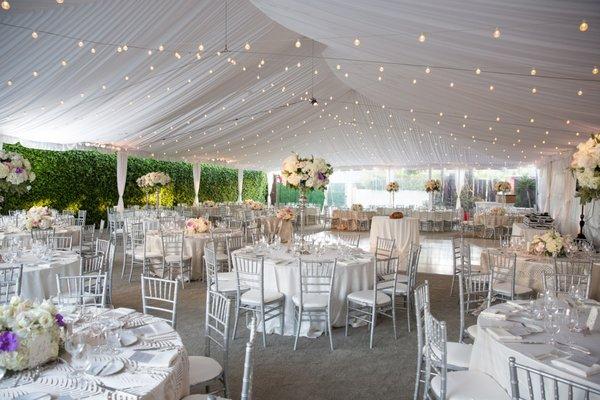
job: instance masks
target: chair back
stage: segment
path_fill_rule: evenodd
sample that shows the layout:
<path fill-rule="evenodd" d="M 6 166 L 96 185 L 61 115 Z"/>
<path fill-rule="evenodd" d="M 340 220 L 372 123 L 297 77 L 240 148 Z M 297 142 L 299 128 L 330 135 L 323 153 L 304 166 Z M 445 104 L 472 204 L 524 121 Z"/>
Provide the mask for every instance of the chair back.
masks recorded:
<path fill-rule="evenodd" d="M 418 351 L 420 355 L 424 345 L 424 332 L 425 314 L 425 310 L 429 308 L 429 291 L 428 280 L 417 286 L 414 290 L 415 312 L 417 328 Z"/>
<path fill-rule="evenodd" d="M 57 299 L 59 305 L 75 305 L 101 307 L 105 307 L 106 291 L 106 274 L 88 275 L 64 276 L 56 275 L 57 291 Z"/>
<path fill-rule="evenodd" d="M 79 210 L 77 216 L 76 221 L 76 225 L 80 226 L 84 226 L 86 221 L 87 211 L 85 210 Z"/>
<path fill-rule="evenodd" d="M 549 290 L 559 293 L 570 294 L 572 287 L 578 289 L 581 294 L 585 299 L 589 298 L 591 280 L 589 275 L 579 275 L 564 273 L 558 273 L 543 271 L 543 287 L 544 291 Z"/>
<path fill-rule="evenodd" d="M 182 230 L 179 232 L 173 232 L 169 233 L 161 232 L 161 240 L 163 260 L 167 256 L 175 256 L 182 260 L 183 258 L 184 234 Z"/>
<path fill-rule="evenodd" d="M 226 248 L 228 259 L 229 265 L 232 265 L 231 257 L 233 252 L 240 249 L 244 247 L 244 239 L 243 234 L 240 233 L 236 234 L 232 234 L 227 236 L 225 240 Z"/>
<path fill-rule="evenodd" d="M 116 247 L 116 245 L 113 245 L 110 240 L 98 239 L 96 241 L 96 245 L 94 254 L 103 256 L 103 271 L 105 271 L 107 275 L 107 304 L 112 304 L 112 277 L 114 262 Z"/>
<path fill-rule="evenodd" d="M 176 326 L 178 291 L 178 285 L 177 281 L 151 277 L 146 276 L 142 274 L 141 279 L 141 285 L 143 313 L 152 315 L 167 322 L 175 329 Z"/>
<path fill-rule="evenodd" d="M 95 234 L 95 226 L 96 225 L 93 224 L 89 225 L 85 225 L 81 226 L 81 242 L 84 243 L 92 243 L 94 242 Z"/>
<path fill-rule="evenodd" d="M 49 248 L 53 250 L 70 251 L 72 250 L 72 236 L 49 236 L 47 239 L 47 244 Z"/>
<path fill-rule="evenodd" d="M 489 306 L 491 293 L 490 292 L 491 272 L 485 273 L 471 273 L 464 269 L 459 275 L 460 330 L 459 333 L 459 342 L 462 342 L 465 334 L 465 316 L 480 308 Z"/>
<path fill-rule="evenodd" d="M 0 304 L 4 304 L 9 303 L 13 296 L 20 296 L 21 292 L 21 288 L 23 265 L 13 266 L 4 267 L 0 268 Z"/>
<path fill-rule="evenodd" d="M 339 233 L 338 238 L 350 246 L 354 247 L 358 247 L 359 246 L 360 236 L 355 234 L 340 234 Z"/>
<path fill-rule="evenodd" d="M 380 237 L 377 237 L 376 247 L 375 254 L 375 258 L 379 259 L 386 258 L 391 258 L 395 248 L 395 239 L 388 239 Z"/>
<path fill-rule="evenodd" d="M 238 220 L 230 219 L 228 222 L 228 228 L 232 229 L 233 230 L 241 230 L 243 225 L 243 222 Z"/>
<path fill-rule="evenodd" d="M 452 237 L 452 246 L 453 258 L 452 256 L 453 268 L 454 274 L 457 274 L 462 268 L 462 262 L 463 258 L 462 254 L 463 244 L 463 238 L 459 237 Z"/>
<path fill-rule="evenodd" d="M 251 289 L 260 291 L 261 295 L 261 301 L 264 302 L 264 283 L 263 279 L 264 263 L 264 259 L 262 256 L 258 257 L 236 254 L 233 257 L 234 267 L 237 278 L 237 289 L 238 299 L 241 294 L 241 288 L 246 287 Z"/>
<path fill-rule="evenodd" d="M 439 392 L 437 398 L 444 400 L 446 399 L 447 385 L 447 333 L 446 322 L 438 320 L 432 316 L 428 307 L 425 308 L 425 361 L 426 359 L 425 394 L 429 393 L 431 379 L 431 375 L 436 375 L 440 377 L 440 383 Z"/>
<path fill-rule="evenodd" d="M 409 251 L 407 270 L 408 274 L 408 279 L 407 283 L 409 291 L 406 293 L 412 293 L 416 285 L 419 260 L 420 260 L 421 246 L 413 243 L 411 243 Z"/>
<path fill-rule="evenodd" d="M 492 292 L 495 284 L 506 282 L 510 285 L 510 293 L 509 298 L 514 300 L 515 294 L 516 254 L 514 253 L 504 253 L 496 251 L 488 251 L 489 268 L 492 273 L 492 279 L 491 287 Z"/>
<path fill-rule="evenodd" d="M 330 302 L 337 260 L 309 261 L 299 258 L 299 268 L 300 274 L 299 285 L 300 305 L 303 305 L 303 296 L 309 294 L 326 295 Z"/>
<path fill-rule="evenodd" d="M 104 272 L 104 257 L 101 253 L 96 255 L 90 255 L 82 256 L 80 262 L 80 270 L 79 275 L 85 275 L 100 274 Z"/>
<path fill-rule="evenodd" d="M 567 259 L 567 260 L 556 258 L 554 260 L 554 270 L 557 276 L 562 276 L 571 275 L 578 278 L 575 280 L 581 280 L 581 283 L 586 285 L 585 290 L 586 298 L 589 298 L 591 288 L 593 265 L 593 260 L 584 260 L 586 261 Z M 559 282 L 558 281 L 556 287 L 560 287 Z"/>
<path fill-rule="evenodd" d="M 252 388 L 253 366 L 253 348 L 256 331 L 256 318 L 257 317 L 253 316 L 249 326 L 250 332 L 250 336 L 249 340 L 246 345 L 246 350 L 245 354 L 244 367 L 241 396 L 241 400 L 250 400 L 251 396 Z"/>
<path fill-rule="evenodd" d="M 463 273 L 470 274 L 472 270 L 471 253 L 471 245 L 463 242 L 461 253 L 461 269 Z"/>
<path fill-rule="evenodd" d="M 225 296 L 209 289 L 207 292 L 207 300 L 205 322 L 205 339 L 204 354 L 207 358 L 211 356 L 211 344 L 215 344 L 223 353 L 222 361 L 223 375 L 223 380 L 225 387 L 225 393 L 229 393 L 228 382 L 228 372 L 229 374 L 228 364 L 230 329 L 230 319 L 231 301 Z"/>
<path fill-rule="evenodd" d="M 39 241 L 44 243 L 48 243 L 48 238 L 54 236 L 55 232 L 55 228 L 50 228 L 48 229 L 31 229 L 31 237 L 33 241 Z"/>
<path fill-rule="evenodd" d="M 511 386 L 511 399 L 516 400 L 543 400 L 550 399 L 555 400 L 570 399 L 588 399 L 597 397 L 592 395 L 600 395 L 600 390 L 572 380 L 546 372 L 540 370 L 533 367 L 517 363 L 514 357 L 509 357 L 510 384 Z"/>

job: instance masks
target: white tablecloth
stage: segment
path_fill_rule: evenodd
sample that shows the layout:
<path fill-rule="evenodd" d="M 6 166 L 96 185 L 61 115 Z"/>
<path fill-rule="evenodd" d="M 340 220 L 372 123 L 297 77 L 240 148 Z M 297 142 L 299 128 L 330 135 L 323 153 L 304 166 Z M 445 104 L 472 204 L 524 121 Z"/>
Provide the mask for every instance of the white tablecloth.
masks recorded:
<path fill-rule="evenodd" d="M 14 263 L 23 264 L 23 274 L 21 286 L 21 297 L 34 300 L 41 300 L 49 298 L 57 294 L 56 279 L 56 274 L 67 275 L 79 275 L 80 258 L 77 254 L 69 252 L 55 252 L 52 260 L 39 261 L 32 253 L 26 253 Z M 7 264 L 0 264 L 0 267 L 5 267 Z"/>
<path fill-rule="evenodd" d="M 528 227 L 522 223 L 514 222 L 512 229 L 512 236 L 518 236 L 523 237 L 526 242 L 532 242 L 534 235 L 542 235 L 548 232 L 550 229 L 540 229 L 532 228 Z"/>
<path fill-rule="evenodd" d="M 82 398 L 98 400 L 107 399 L 110 392 L 113 399 L 128 400 L 132 399 L 155 400 L 178 400 L 189 394 L 189 366 L 187 353 L 177 332 L 173 331 L 156 339 L 140 339 L 130 346 L 120 348 L 121 354 L 115 356 L 125 362 L 125 367 L 121 372 L 105 377 L 93 377 L 86 374 L 84 379 L 89 383 L 85 389 L 78 388 L 72 377 L 72 371 L 66 363 L 51 364 L 47 369 L 43 367 L 38 379 L 34 381 L 31 374 L 27 371 L 17 374 L 0 382 L 0 398 L 13 398 L 28 393 L 39 393 L 50 394 L 54 397 L 60 395 L 67 395 L 71 398 Z M 168 357 L 173 356 L 170 366 L 152 367 L 145 363 L 132 360 L 132 354 L 140 356 L 161 355 Z M 134 312 L 118 319 L 126 323 L 124 330 L 128 330 L 142 323 L 156 323 L 156 319 L 150 316 Z M 99 381 L 105 388 L 89 384 L 90 381 Z M 109 360 L 110 356 L 95 355 L 94 357 Z M 107 316 L 106 310 L 97 310 L 101 316 Z M 117 309 L 109 313 L 120 312 L 125 309 Z M 18 379 L 19 386 L 12 387 Z"/>
<path fill-rule="evenodd" d="M 338 327 L 345 325 L 346 297 L 349 293 L 372 288 L 373 282 L 373 272 L 372 255 L 357 249 L 352 249 L 356 254 L 352 260 L 341 258 L 335 250 L 330 250 L 321 255 L 313 255 L 303 256 L 307 260 L 331 260 L 337 257 L 338 261 L 334 278 L 331 305 L 331 321 L 333 326 Z M 243 254 L 264 255 L 264 284 L 265 290 L 275 290 L 285 295 L 285 312 L 284 335 L 294 335 L 294 306 L 292 300 L 292 296 L 299 293 L 299 277 L 298 260 L 292 253 L 288 253 L 283 250 L 255 250 L 257 247 L 248 247 L 237 251 Z M 325 323 L 314 321 L 310 323 L 305 321 L 302 325 L 300 335 L 314 337 L 325 331 Z M 280 320 L 276 318 L 266 322 L 267 333 L 280 333 Z"/>
<path fill-rule="evenodd" d="M 541 356 L 552 351 L 552 346 L 545 344 L 529 344 L 500 342 L 489 334 L 485 327 L 496 326 L 504 327 L 516 325 L 520 322 L 492 320 L 480 315 L 478 319 L 478 334 L 472 350 L 469 369 L 484 372 L 491 376 L 510 394 L 510 380 L 508 362 L 509 357 L 515 357 L 517 362 L 526 365 L 582 383 L 593 386 L 600 390 L 600 373 L 585 379 L 560 369 L 550 363 L 551 357 L 540 361 Z M 586 336 L 578 333 L 572 333 L 575 344 L 582 346 L 591 351 L 593 357 L 600 357 L 600 333 L 596 332 Z M 544 343 L 548 342 L 550 335 L 545 332 L 525 336 L 525 340 Z M 526 394 L 526 384 L 523 377 L 519 377 L 521 393 Z M 567 342 L 566 333 L 558 332 L 557 341 Z M 510 310 L 509 305 L 501 304 L 491 307 L 495 309 Z M 531 319 L 521 320 L 519 316 L 515 316 L 515 320 L 531 323 Z M 539 387 L 537 379 L 533 383 Z M 536 324 L 543 326 L 540 322 Z M 591 397 L 596 399 L 600 397 Z"/>
<path fill-rule="evenodd" d="M 72 236 L 72 245 L 74 248 L 79 245 L 81 228 L 74 225 L 75 226 L 57 227 L 55 229 L 55 234 L 58 236 Z M 7 236 L 15 236 L 21 238 L 31 238 L 31 232 L 27 230 L 22 230 L 14 232 L 8 232 L 4 231 L 0 232 L 0 241 Z"/>
<path fill-rule="evenodd" d="M 417 218 L 405 217 L 401 219 L 391 219 L 386 216 L 376 216 L 372 218 L 370 234 L 370 245 L 371 251 L 375 251 L 377 241 L 377 237 L 382 237 L 388 239 L 396 239 L 396 250 L 399 255 L 405 254 L 409 251 L 411 243 L 419 245 L 419 221 Z"/>

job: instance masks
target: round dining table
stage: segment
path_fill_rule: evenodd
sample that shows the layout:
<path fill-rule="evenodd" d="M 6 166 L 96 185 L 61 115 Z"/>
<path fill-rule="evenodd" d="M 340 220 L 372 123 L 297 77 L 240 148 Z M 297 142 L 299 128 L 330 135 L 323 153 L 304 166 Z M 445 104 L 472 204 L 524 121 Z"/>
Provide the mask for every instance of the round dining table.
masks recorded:
<path fill-rule="evenodd" d="M 56 236 L 68 236 L 72 237 L 72 247 L 74 248 L 78 246 L 80 241 L 81 231 L 81 227 L 76 225 L 72 225 L 68 226 L 54 226 Z M 31 238 L 31 231 L 22 229 L 10 229 L 6 230 L 0 231 L 0 242 L 6 237 L 14 237 L 20 239 L 20 240 L 25 239 L 27 240 Z"/>
<path fill-rule="evenodd" d="M 546 331 L 544 322 L 535 318 L 528 308 L 528 303 L 515 301 L 492 306 L 480 314 L 477 321 L 478 333 L 472 349 L 469 370 L 484 372 L 492 377 L 510 394 L 509 357 L 514 357 L 518 363 L 600 390 L 600 365 L 598 365 L 600 356 L 600 332 L 577 333 L 562 329 L 555 335 L 556 345 L 550 345 L 550 334 Z M 521 393 L 528 393 L 525 374 L 519 376 L 519 386 Z M 579 363 L 584 359 L 593 361 L 591 368 Z M 585 319 L 587 307 L 583 306 L 581 320 Z M 546 385 L 547 395 L 552 393 L 550 385 Z M 534 380 L 535 390 L 539 390 L 539 382 Z M 583 399 L 582 394 L 580 397 L 574 396 L 574 400 Z M 540 398 L 538 393 L 535 398 Z"/>
<path fill-rule="evenodd" d="M 356 248 L 348 248 L 344 250 L 329 247 L 320 252 L 306 255 L 302 258 L 309 261 L 337 260 L 333 283 L 331 302 L 331 320 L 332 326 L 337 327 L 345 326 L 346 296 L 351 292 L 370 289 L 373 285 L 373 271 L 372 254 Z M 277 291 L 285 295 L 285 313 L 283 335 L 295 335 L 294 306 L 292 297 L 300 292 L 299 256 L 282 245 L 256 246 L 248 246 L 233 253 L 248 256 L 261 256 L 264 260 L 264 291 Z M 299 335 L 307 337 L 316 337 L 325 332 L 326 326 L 324 321 L 303 322 Z M 266 322 L 267 333 L 281 333 L 280 321 L 278 317 Z M 257 329 L 262 329 L 259 323 Z"/>
<path fill-rule="evenodd" d="M 123 327 L 121 331 L 121 346 L 114 349 L 115 354 L 91 352 L 92 365 L 78 382 L 74 377 L 72 367 L 67 362 L 70 356 L 65 352 L 60 354 L 59 359 L 41 366 L 38 372 L 31 370 L 8 374 L 0 382 L 0 398 L 13 399 L 21 398 L 34 399 L 72 399 L 83 398 L 93 400 L 107 399 L 132 400 L 178 400 L 189 394 L 189 365 L 187 353 L 179 335 L 165 322 L 149 315 L 139 313 L 132 309 L 122 308 L 111 309 L 87 309 L 85 313 L 91 313 L 77 329 L 85 332 L 93 321 L 108 319 L 119 321 Z M 113 374 L 94 374 L 93 369 L 101 370 L 109 362 L 111 366 L 118 365 Z M 88 344 L 93 345 L 93 339 L 88 339 Z"/>
<path fill-rule="evenodd" d="M 419 226 L 419 222 L 418 218 L 406 217 L 399 219 L 392 219 L 387 216 L 376 216 L 372 218 L 370 234 L 370 245 L 371 251 L 375 251 L 377 243 L 377 238 L 380 237 L 387 239 L 395 239 L 395 247 L 398 255 L 406 254 L 409 250 L 412 243 L 418 245 L 420 241 Z"/>

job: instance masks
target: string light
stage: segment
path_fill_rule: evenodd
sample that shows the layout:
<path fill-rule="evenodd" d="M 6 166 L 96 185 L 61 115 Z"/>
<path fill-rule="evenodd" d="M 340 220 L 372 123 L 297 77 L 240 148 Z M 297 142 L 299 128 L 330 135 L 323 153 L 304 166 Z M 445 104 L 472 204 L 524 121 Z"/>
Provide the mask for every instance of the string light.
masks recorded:
<path fill-rule="evenodd" d="M 586 32 L 589 28 L 589 27 L 588 23 L 584 20 L 583 20 L 580 22 L 579 29 L 581 32 Z"/>
<path fill-rule="evenodd" d="M 592 74 L 597 75 L 599 72 L 599 68 L 597 66 L 593 66 L 595 67 L 592 70 Z"/>
<path fill-rule="evenodd" d="M 295 43 L 294 42 L 294 46 L 297 48 L 300 48 L 302 44 L 300 40 L 298 38 Z"/>
<path fill-rule="evenodd" d="M 500 38 L 501 34 L 501 31 L 497 26 L 493 32 L 493 37 L 497 39 Z"/>
<path fill-rule="evenodd" d="M 8 80 L 6 84 L 8 85 L 6 86 L 12 86 L 13 82 L 10 80 Z"/>
<path fill-rule="evenodd" d="M 84 46 L 83 40 L 82 42 L 81 39 L 78 43 L 78 45 L 80 48 Z"/>
<path fill-rule="evenodd" d="M 427 37 L 425 33 L 424 32 L 420 34 L 418 38 L 418 41 L 422 43 L 426 41 Z"/>
<path fill-rule="evenodd" d="M 203 43 L 200 43 L 198 47 L 199 52 L 200 51 L 204 51 L 204 47 Z"/>
<path fill-rule="evenodd" d="M 38 37 L 38 33 L 35 31 L 34 30 L 31 34 L 31 35 L 33 39 L 37 39 Z"/>
<path fill-rule="evenodd" d="M 384 71 L 384 67 L 382 66 L 379 67 L 379 72 L 383 72 Z"/>
<path fill-rule="evenodd" d="M 158 50 L 162 52 L 163 50 L 164 52 L 164 47 L 161 43 L 158 48 Z"/>
<path fill-rule="evenodd" d="M 354 43 L 355 46 L 360 46 L 360 42 L 361 43 L 359 38 L 357 38 L 359 37 L 355 38 L 353 43 Z"/>
<path fill-rule="evenodd" d="M 181 59 L 181 55 L 177 52 L 174 53 L 175 58 L 180 59 Z"/>
<path fill-rule="evenodd" d="M 94 54 L 96 53 L 96 50 L 93 46 L 90 50 L 91 53 Z"/>
<path fill-rule="evenodd" d="M 56 3 L 59 4 L 63 4 L 64 2 L 64 0 L 56 0 Z"/>
<path fill-rule="evenodd" d="M 450 82 L 449 86 L 452 88 L 454 87 L 454 82 Z"/>
<path fill-rule="evenodd" d="M 5 0 L 1 2 L 0 5 L 3 10 L 7 11 L 9 10 L 11 6 L 9 2 Z"/>
<path fill-rule="evenodd" d="M 480 68 L 476 68 L 475 73 L 478 75 L 482 74 L 481 73 L 481 69 Z"/>
<path fill-rule="evenodd" d="M 534 94 L 538 93 L 537 92 L 537 90 L 535 87 L 531 89 L 531 92 Z"/>
<path fill-rule="evenodd" d="M 128 47 L 125 43 L 125 45 L 123 45 L 123 51 L 128 51 Z"/>
<path fill-rule="evenodd" d="M 245 50 L 250 50 L 251 48 L 250 44 L 247 42 L 246 42 L 244 46 Z"/>
<path fill-rule="evenodd" d="M 490 91 L 493 91 L 495 89 L 493 85 L 490 85 L 489 88 Z"/>
<path fill-rule="evenodd" d="M 425 72 L 427 74 L 429 74 L 431 71 L 430 67 L 426 67 Z"/>
<path fill-rule="evenodd" d="M 578 90 L 577 94 L 578 96 L 582 96 L 583 95 L 583 91 L 581 89 L 579 90 Z"/>
<path fill-rule="evenodd" d="M 534 76 L 537 74 L 537 70 L 534 68 L 532 68 L 530 72 L 531 75 Z"/>
<path fill-rule="evenodd" d="M 67 61 L 63 59 L 61 62 L 61 64 L 63 67 L 67 66 Z"/>

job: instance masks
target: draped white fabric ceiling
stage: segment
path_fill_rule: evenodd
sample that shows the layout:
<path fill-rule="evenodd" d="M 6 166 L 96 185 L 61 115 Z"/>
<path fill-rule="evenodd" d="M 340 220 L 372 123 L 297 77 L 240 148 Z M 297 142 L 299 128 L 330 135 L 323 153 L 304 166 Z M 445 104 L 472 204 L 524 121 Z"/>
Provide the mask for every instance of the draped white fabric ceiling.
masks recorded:
<path fill-rule="evenodd" d="M 3 140 L 49 148 L 74 148 L 92 144 L 123 148 L 149 157 L 222 162 L 246 168 L 275 169 L 290 151 L 324 157 L 337 167 L 400 166 L 517 166 L 566 154 L 600 126 L 600 76 L 593 67 L 600 66 L 600 1 L 524 0 L 480 1 L 450 0 L 357 1 L 339 0 L 230 0 L 228 4 L 215 0 L 65 0 L 61 6 L 54 0 L 10 0 L 11 10 L 0 12 L 0 134 Z M 586 33 L 579 30 L 582 19 L 590 25 Z M 318 98 L 318 106 L 310 105 L 309 97 Z"/>

